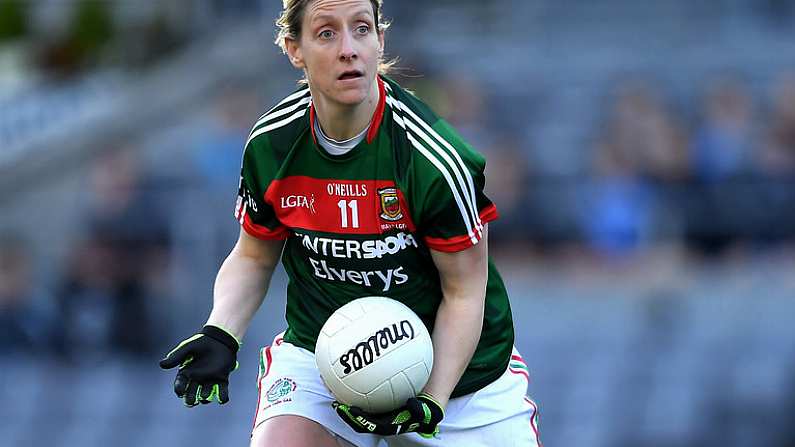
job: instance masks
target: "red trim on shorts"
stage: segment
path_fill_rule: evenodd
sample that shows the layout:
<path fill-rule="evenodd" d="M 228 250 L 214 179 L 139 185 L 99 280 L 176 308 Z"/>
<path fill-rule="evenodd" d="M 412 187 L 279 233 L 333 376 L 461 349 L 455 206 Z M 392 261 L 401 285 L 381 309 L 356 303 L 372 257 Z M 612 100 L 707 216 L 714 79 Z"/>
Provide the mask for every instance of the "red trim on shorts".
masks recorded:
<path fill-rule="evenodd" d="M 514 374 L 521 375 L 523 375 L 529 384 L 530 382 L 529 374 L 526 372 L 522 370 L 516 370 L 510 367 L 509 366 L 509 371 Z"/>
<path fill-rule="evenodd" d="M 261 383 L 262 383 L 261 379 L 260 379 L 257 386 L 258 392 L 258 396 L 255 413 L 252 423 L 252 435 L 253 437 L 253 432 L 256 427 L 256 423 L 260 406 L 261 396 Z"/>
<path fill-rule="evenodd" d="M 255 413 L 252 423 L 252 437 L 253 435 L 253 431 L 256 427 L 256 422 L 258 417 L 258 413 L 260 408 L 261 397 L 262 381 L 263 377 L 258 377 L 257 384 L 257 391 L 258 389 L 257 397 L 258 395 Z"/>
<path fill-rule="evenodd" d="M 535 403 L 527 397 L 525 395 L 524 400 L 533 407 L 533 412 L 530 419 L 530 425 L 535 435 L 536 440 L 538 447 L 544 447 L 540 440 L 540 436 L 538 428 L 537 428 L 535 420 L 538 414 L 538 409 Z"/>
<path fill-rule="evenodd" d="M 523 359 L 520 355 L 512 354 L 511 357 L 512 360 L 515 360 L 527 366 L 526 362 Z"/>
<path fill-rule="evenodd" d="M 272 361 L 271 346 L 267 346 L 265 349 L 266 361 L 266 369 L 262 377 L 264 378 L 268 375 L 271 365 Z"/>
<path fill-rule="evenodd" d="M 266 367 L 265 371 L 261 377 L 259 377 L 257 386 L 258 394 L 257 405 L 252 425 L 252 434 L 253 436 L 253 431 L 256 427 L 256 423 L 260 406 L 262 386 L 262 383 L 265 377 L 268 375 L 272 361 L 271 346 L 267 346 L 263 349 L 265 353 Z M 275 342 L 281 343 L 281 337 L 277 337 L 277 341 L 276 339 Z"/>
<path fill-rule="evenodd" d="M 470 235 L 460 235 L 449 238 L 437 238 L 426 236 L 424 240 L 427 246 L 432 249 L 448 253 L 462 251 L 476 245 L 472 241 Z M 495 205 L 492 204 L 480 211 L 479 215 L 482 225 L 497 219 L 499 215 Z M 482 232 L 474 230 L 474 236 L 477 241 L 480 241 L 482 237 Z"/>

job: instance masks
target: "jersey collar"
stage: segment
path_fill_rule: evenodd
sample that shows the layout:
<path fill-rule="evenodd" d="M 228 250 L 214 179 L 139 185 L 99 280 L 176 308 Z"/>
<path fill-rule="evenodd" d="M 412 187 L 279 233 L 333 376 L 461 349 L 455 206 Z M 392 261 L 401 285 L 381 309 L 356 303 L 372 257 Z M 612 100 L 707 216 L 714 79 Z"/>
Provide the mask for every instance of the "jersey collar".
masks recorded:
<path fill-rule="evenodd" d="M 379 93 L 379 99 L 378 104 L 371 120 L 368 132 L 366 136 L 366 140 L 367 144 L 372 143 L 376 136 L 383 120 L 383 116 L 385 108 L 386 98 L 384 83 L 380 76 L 377 76 L 377 81 Z M 313 103 L 310 104 L 310 127 L 313 140 L 316 145 L 318 144 L 315 128 L 316 113 L 315 108 Z"/>

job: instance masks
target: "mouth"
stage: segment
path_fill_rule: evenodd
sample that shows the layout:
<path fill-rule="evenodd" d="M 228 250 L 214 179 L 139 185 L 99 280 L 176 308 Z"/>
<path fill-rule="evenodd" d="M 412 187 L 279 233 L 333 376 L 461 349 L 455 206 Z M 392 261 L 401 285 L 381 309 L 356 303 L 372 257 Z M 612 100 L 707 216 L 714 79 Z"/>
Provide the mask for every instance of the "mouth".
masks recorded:
<path fill-rule="evenodd" d="M 344 81 L 345 80 L 351 80 L 360 78 L 364 76 L 364 73 L 360 71 L 356 70 L 350 70 L 343 72 L 338 78 L 338 80 Z"/>

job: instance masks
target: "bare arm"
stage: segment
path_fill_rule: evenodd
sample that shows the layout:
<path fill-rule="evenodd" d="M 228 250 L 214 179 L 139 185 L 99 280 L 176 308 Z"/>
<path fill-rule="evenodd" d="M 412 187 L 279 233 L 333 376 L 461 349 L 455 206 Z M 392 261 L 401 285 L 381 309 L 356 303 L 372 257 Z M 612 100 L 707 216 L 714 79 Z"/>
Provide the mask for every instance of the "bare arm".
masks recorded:
<path fill-rule="evenodd" d="M 272 274 L 279 260 L 284 244 L 284 240 L 265 241 L 252 237 L 241 228 L 238 241 L 223 263 L 217 275 L 214 288 L 213 308 L 206 324 L 218 326 L 229 331 L 240 341 L 243 337 L 253 316 L 260 306 L 267 291 Z"/>
<path fill-rule="evenodd" d="M 432 257 L 440 275 L 443 298 L 438 310 L 432 336 L 434 349 L 434 365 L 428 382 L 423 391 L 435 397 L 444 407 L 472 357 L 481 335 L 483 321 L 488 269 L 487 224 L 484 228 L 482 240 L 475 246 L 457 253 L 447 253 L 431 250 Z"/>

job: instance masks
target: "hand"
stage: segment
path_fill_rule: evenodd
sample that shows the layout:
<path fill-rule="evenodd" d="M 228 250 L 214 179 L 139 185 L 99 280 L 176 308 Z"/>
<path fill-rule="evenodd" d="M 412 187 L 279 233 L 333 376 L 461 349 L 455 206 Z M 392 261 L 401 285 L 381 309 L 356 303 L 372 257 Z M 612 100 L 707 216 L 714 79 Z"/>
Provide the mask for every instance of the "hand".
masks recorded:
<path fill-rule="evenodd" d="M 357 407 L 349 406 L 335 401 L 332 405 L 340 417 L 358 433 L 369 433 L 383 436 L 396 435 L 409 432 L 416 432 L 426 438 L 434 437 L 439 432 L 438 425 L 444 417 L 444 411 L 441 405 L 429 395 L 423 393 L 407 400 L 406 405 L 390 412 L 378 414 L 370 414 Z"/>
<path fill-rule="evenodd" d="M 179 366 L 174 385 L 174 391 L 179 398 L 184 398 L 185 406 L 192 407 L 199 403 L 207 404 L 216 399 L 221 405 L 229 401 L 228 390 L 228 375 L 237 368 L 236 354 L 239 348 L 239 343 L 236 338 L 224 330 L 215 326 L 205 325 L 200 332 L 183 341 L 160 361 L 160 368 L 169 369 Z"/>

